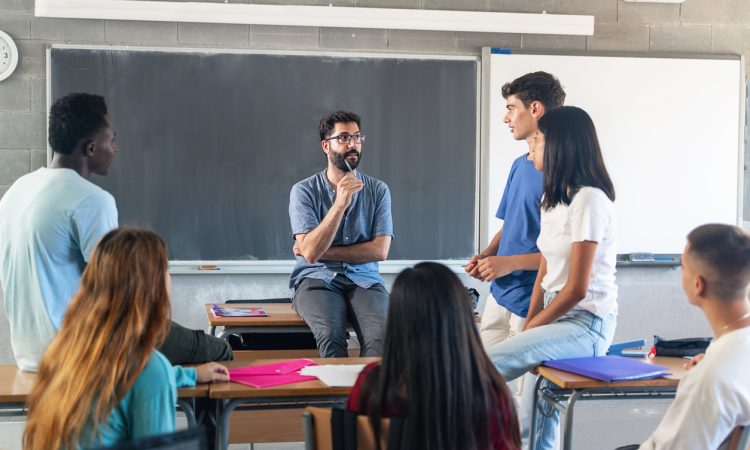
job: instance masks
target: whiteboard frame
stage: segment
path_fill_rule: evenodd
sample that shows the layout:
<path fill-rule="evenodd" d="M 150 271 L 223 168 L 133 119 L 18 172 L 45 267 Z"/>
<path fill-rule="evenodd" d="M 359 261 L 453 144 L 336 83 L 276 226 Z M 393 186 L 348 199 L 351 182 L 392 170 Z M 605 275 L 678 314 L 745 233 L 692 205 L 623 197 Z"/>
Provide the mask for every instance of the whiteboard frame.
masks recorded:
<path fill-rule="evenodd" d="M 746 105 L 747 91 L 745 61 L 744 55 L 728 54 L 687 54 L 671 52 L 598 52 L 576 51 L 534 50 L 520 50 L 500 49 L 514 55 L 533 55 L 566 56 L 637 58 L 672 59 L 721 60 L 738 60 L 740 72 L 738 78 L 740 84 L 739 89 L 739 114 L 737 118 L 738 129 L 737 144 L 737 202 L 735 214 L 735 225 L 743 226 L 744 190 L 744 183 L 745 133 Z M 490 121 L 490 105 L 483 106 L 482 131 L 483 129 L 481 156 L 484 167 L 481 178 L 487 182 L 482 185 L 483 192 L 480 214 L 480 246 L 485 248 L 489 241 L 490 207 L 486 204 L 489 197 L 489 162 L 490 156 L 489 139 L 491 126 Z M 483 47 L 482 52 L 482 68 L 483 72 L 482 97 L 489 100 L 491 96 L 490 64 L 491 52 L 494 47 Z"/>
<path fill-rule="evenodd" d="M 482 146 L 482 105 L 483 91 L 482 86 L 483 64 L 482 58 L 477 56 L 436 54 L 419 54 L 388 52 L 341 52 L 291 50 L 287 51 L 259 49 L 233 49 L 194 47 L 172 47 L 104 45 L 54 44 L 46 48 L 46 112 L 52 107 L 51 90 L 51 53 L 53 49 L 132 51 L 172 53 L 253 54 L 303 56 L 316 56 L 340 58 L 389 59 L 444 60 L 471 61 L 477 64 L 476 102 L 475 177 L 473 251 L 477 254 L 480 237 L 481 217 L 481 198 L 482 179 L 480 175 Z M 224 275 L 231 274 L 290 274 L 295 266 L 295 260 L 280 260 L 251 261 L 243 260 L 169 260 L 170 274 Z M 405 268 L 413 266 L 422 260 L 387 260 L 379 263 L 381 273 L 399 273 Z M 462 259 L 436 261 L 447 266 L 457 273 L 462 272 L 468 260 Z M 47 166 L 51 162 L 52 150 L 47 141 Z M 201 270 L 200 266 L 218 266 L 219 270 Z M 49 128 L 49 113 L 45 119 L 45 136 Z"/>

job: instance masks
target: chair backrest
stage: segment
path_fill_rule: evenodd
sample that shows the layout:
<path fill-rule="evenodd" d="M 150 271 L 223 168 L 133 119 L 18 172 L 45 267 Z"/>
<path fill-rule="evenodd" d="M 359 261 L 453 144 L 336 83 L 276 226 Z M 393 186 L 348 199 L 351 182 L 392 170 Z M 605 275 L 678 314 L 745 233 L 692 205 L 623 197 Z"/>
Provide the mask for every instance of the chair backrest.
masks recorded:
<path fill-rule="evenodd" d="M 306 450 L 376 450 L 374 432 L 369 421 L 369 417 L 340 409 L 328 409 L 312 407 L 307 407 L 303 414 L 303 422 Z M 380 441 L 382 450 L 400 450 L 403 433 L 403 417 L 397 418 L 386 418 L 381 421 Z"/>
<path fill-rule="evenodd" d="M 750 450 L 750 426 L 743 427 L 736 427 L 730 436 L 727 450 Z"/>
<path fill-rule="evenodd" d="M 204 450 L 208 448 L 205 431 L 202 427 L 192 427 L 182 431 L 137 439 L 131 441 L 121 442 L 112 446 L 93 449 L 91 450 Z"/>

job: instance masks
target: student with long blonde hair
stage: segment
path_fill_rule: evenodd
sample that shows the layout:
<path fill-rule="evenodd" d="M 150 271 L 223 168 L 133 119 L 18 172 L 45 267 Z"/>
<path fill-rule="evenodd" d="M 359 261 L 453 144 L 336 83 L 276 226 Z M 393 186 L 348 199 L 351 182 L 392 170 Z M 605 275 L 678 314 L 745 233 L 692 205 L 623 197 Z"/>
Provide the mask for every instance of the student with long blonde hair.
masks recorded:
<path fill-rule="evenodd" d="M 24 450 L 68 450 L 111 444 L 140 437 L 173 431 L 175 426 L 176 386 L 191 386 L 198 382 L 228 380 L 226 367 L 211 362 L 195 368 L 173 367 L 155 348 L 164 338 L 168 330 L 170 313 L 167 248 L 161 237 L 151 231 L 132 228 L 118 228 L 105 235 L 98 244 L 83 274 L 79 290 L 65 314 L 62 326 L 42 358 L 36 383 L 28 400 L 29 416 L 23 439 Z"/>

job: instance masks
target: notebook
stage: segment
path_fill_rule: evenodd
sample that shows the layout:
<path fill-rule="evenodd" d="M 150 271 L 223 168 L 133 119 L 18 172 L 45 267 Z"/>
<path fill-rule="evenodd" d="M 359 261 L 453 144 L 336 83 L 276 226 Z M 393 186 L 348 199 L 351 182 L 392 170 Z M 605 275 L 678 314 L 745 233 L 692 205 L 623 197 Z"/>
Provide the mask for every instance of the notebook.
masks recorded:
<path fill-rule="evenodd" d="M 213 315 L 219 317 L 266 317 L 269 315 L 264 307 L 237 306 L 235 307 L 224 307 L 213 304 L 212 309 Z"/>
<path fill-rule="evenodd" d="M 650 379 L 661 377 L 669 374 L 669 368 L 626 357 L 611 356 L 579 358 L 545 361 L 542 365 L 585 376 L 606 382 Z"/>

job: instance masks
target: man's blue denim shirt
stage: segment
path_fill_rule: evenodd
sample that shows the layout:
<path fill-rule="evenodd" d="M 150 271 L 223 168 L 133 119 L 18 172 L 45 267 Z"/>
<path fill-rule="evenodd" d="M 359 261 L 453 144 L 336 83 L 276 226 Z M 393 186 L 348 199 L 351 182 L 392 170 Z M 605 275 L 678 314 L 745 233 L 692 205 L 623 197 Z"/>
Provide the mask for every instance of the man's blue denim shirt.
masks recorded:
<path fill-rule="evenodd" d="M 333 240 L 332 246 L 345 246 L 369 241 L 379 236 L 393 236 L 390 192 L 386 183 L 357 171 L 356 176 L 365 183 L 363 189 L 355 194 L 350 205 L 347 209 Z M 292 235 L 309 233 L 320 224 L 335 200 L 335 187 L 327 180 L 326 169 L 295 184 L 291 190 L 289 207 Z M 330 283 L 337 274 L 345 275 L 357 285 L 366 289 L 376 284 L 386 285 L 379 272 L 379 262 L 372 262 L 360 264 L 350 264 L 339 261 L 330 261 L 320 260 L 314 264 L 308 263 L 302 256 L 297 256 L 295 267 L 291 275 L 289 286 L 293 295 L 296 288 L 304 278 L 320 279 Z"/>

